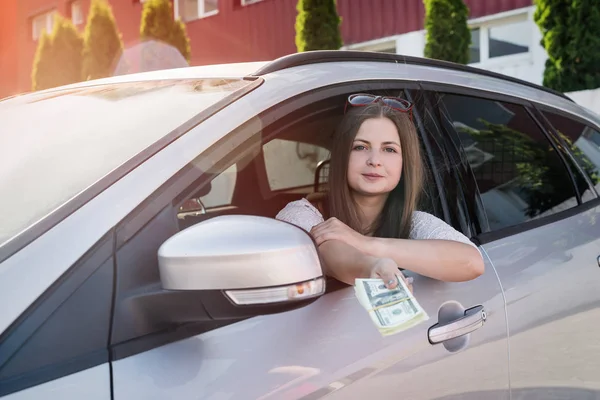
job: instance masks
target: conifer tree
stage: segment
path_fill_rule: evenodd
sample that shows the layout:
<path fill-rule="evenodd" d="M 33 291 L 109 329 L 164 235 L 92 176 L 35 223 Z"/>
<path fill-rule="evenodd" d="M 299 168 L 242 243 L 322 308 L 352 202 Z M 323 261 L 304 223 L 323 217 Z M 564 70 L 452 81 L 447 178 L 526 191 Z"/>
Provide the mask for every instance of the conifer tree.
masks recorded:
<path fill-rule="evenodd" d="M 541 44 L 546 50 L 548 57 L 545 67 L 543 82 L 544 86 L 563 92 L 600 88 L 600 54 L 598 50 L 600 46 L 600 5 L 598 0 L 536 0 L 536 8 L 534 19 L 542 34 Z"/>
<path fill-rule="evenodd" d="M 123 43 L 121 35 L 118 31 L 115 19 L 113 15 L 111 5 L 105 0 L 92 0 L 84 34 L 84 49 L 83 78 L 87 80 L 101 78 L 111 76 L 117 62 L 123 51 Z"/>
<path fill-rule="evenodd" d="M 173 7 L 170 0 L 148 0 L 143 4 L 142 18 L 140 32 L 142 40 L 156 40 L 176 47 L 189 64 L 191 57 L 191 47 L 190 42 L 184 22 L 179 19 L 175 20 L 173 13 Z"/>
<path fill-rule="evenodd" d="M 342 21 L 338 14 L 335 0 L 299 0 L 297 4 L 297 10 L 298 12 L 295 25 L 296 33 L 296 46 L 298 52 L 317 50 L 338 50 L 342 45 L 342 40 L 339 26 Z"/>
<path fill-rule="evenodd" d="M 471 43 L 471 34 L 468 25 L 469 10 L 463 0 L 424 0 L 425 16 L 426 42 L 424 52 L 425 57 L 463 64 L 469 63 L 469 47 Z"/>
<path fill-rule="evenodd" d="M 52 32 L 49 33 L 43 32 L 38 44 L 32 70 L 32 90 L 41 90 L 73 83 L 81 81 L 83 57 L 83 39 L 81 35 L 70 20 L 63 17 L 55 13 Z"/>

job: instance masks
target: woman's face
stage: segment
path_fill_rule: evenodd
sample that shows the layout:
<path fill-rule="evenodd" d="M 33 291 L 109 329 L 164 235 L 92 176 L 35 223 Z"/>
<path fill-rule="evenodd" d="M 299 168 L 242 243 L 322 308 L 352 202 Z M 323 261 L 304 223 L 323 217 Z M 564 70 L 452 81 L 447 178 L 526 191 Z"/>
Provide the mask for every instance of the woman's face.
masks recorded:
<path fill-rule="evenodd" d="M 360 127 L 354 140 L 350 154 L 348 168 L 348 183 L 352 191 L 360 195 L 366 196 L 383 195 L 392 191 L 400 181 L 402 168 L 401 144 L 396 126 L 391 120 L 383 117 L 366 119 Z"/>

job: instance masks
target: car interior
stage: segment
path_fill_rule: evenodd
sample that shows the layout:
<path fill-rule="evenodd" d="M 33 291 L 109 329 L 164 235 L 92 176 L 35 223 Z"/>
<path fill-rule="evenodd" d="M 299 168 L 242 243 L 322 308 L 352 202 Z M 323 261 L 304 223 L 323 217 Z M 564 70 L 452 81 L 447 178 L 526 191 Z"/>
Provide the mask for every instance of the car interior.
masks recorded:
<path fill-rule="evenodd" d="M 261 142 L 232 164 L 223 166 L 193 192 L 185 197 L 177 204 L 179 229 L 183 229 L 218 215 L 237 214 L 257 215 L 274 218 L 281 209 L 290 202 L 305 198 L 322 211 L 324 205 L 323 200 L 328 193 L 327 182 L 329 163 L 329 156 L 334 132 L 343 115 L 347 94 L 326 99 L 291 113 L 262 129 L 260 135 Z M 435 184 L 424 184 L 426 191 L 423 195 L 420 210 L 431 212 L 430 200 L 435 193 Z M 403 96 L 403 93 L 379 92 L 383 95 Z"/>

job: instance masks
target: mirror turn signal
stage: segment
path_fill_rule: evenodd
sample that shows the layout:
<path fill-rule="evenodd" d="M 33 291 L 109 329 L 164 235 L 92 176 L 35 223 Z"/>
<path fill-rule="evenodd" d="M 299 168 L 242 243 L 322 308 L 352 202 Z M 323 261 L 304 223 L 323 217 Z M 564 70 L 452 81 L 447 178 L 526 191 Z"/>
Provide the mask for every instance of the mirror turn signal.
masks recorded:
<path fill-rule="evenodd" d="M 325 291 L 325 281 L 323 277 L 322 277 L 299 283 L 269 288 L 230 290 L 225 291 L 226 295 L 237 305 L 246 305 L 267 304 L 306 299 L 321 296 Z"/>

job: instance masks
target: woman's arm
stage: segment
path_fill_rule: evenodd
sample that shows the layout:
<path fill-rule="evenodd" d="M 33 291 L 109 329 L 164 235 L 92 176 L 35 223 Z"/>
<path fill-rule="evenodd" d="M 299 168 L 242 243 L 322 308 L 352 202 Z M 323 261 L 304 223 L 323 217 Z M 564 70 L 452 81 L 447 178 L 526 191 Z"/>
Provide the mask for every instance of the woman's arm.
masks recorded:
<path fill-rule="evenodd" d="M 324 264 L 323 267 L 326 274 L 338 280 L 353 286 L 356 278 L 378 278 L 382 279 L 388 288 L 395 288 L 397 284 L 397 277 L 400 276 L 407 281 L 399 270 L 397 264 L 392 259 L 380 258 L 367 255 L 353 247 L 342 241 L 336 240 L 331 240 L 321 244 L 318 249 Z M 410 289 L 410 282 L 407 283 Z"/>
<path fill-rule="evenodd" d="M 362 236 L 334 217 L 315 226 L 311 231 L 318 245 L 321 246 L 329 241 L 336 240 L 344 242 L 365 254 L 377 258 L 391 259 L 401 268 L 412 271 L 425 276 L 444 281 L 468 281 L 481 275 L 484 271 L 484 265 L 483 258 L 474 244 L 465 236 L 437 217 L 423 212 L 415 212 L 410 239 L 395 239 L 368 237 Z"/>
<path fill-rule="evenodd" d="M 472 280 L 484 273 L 484 263 L 481 255 L 476 247 L 458 241 L 429 239 L 420 240 L 404 239 L 369 238 L 365 243 L 363 251 L 372 256 L 390 258 L 396 262 L 400 267 L 428 277 L 444 281 L 451 281 L 455 282 Z"/>
<path fill-rule="evenodd" d="M 426 212 L 415 211 L 413 215 L 410 235 L 410 239 L 392 239 L 372 238 L 364 242 L 365 246 L 362 250 L 371 255 L 378 257 L 389 257 L 396 261 L 400 267 L 436 279 L 444 281 L 466 281 L 474 279 L 483 274 L 484 270 L 484 264 L 483 259 L 478 249 L 467 237 L 439 218 Z"/>

